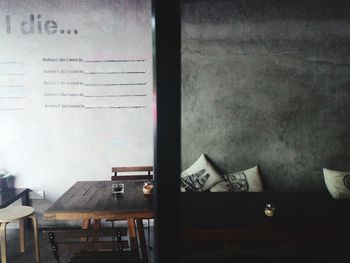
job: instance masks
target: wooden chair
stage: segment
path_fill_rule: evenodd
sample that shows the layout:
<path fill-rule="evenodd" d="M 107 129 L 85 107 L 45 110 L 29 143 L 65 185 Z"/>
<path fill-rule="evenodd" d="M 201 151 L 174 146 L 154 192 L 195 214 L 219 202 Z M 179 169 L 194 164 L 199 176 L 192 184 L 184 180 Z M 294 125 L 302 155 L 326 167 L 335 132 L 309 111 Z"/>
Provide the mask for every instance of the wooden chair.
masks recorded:
<path fill-rule="evenodd" d="M 111 180 L 114 181 L 138 181 L 154 181 L 153 166 L 132 166 L 130 167 L 112 167 L 112 173 Z M 148 241 L 150 241 L 150 219 L 147 219 L 147 227 Z M 114 226 L 114 222 L 117 221 L 126 221 L 124 220 L 107 220 L 105 221 L 110 221 L 112 225 L 113 228 Z M 149 248 L 153 248 L 150 245 Z"/>
<path fill-rule="evenodd" d="M 112 171 L 113 175 L 111 176 L 111 180 L 114 181 L 128 181 L 143 180 L 148 181 L 153 180 L 153 166 L 136 166 L 132 167 L 112 167 Z"/>
<path fill-rule="evenodd" d="M 114 262 L 131 263 L 142 262 L 139 258 L 138 252 L 130 249 L 130 245 L 128 240 L 122 239 L 127 236 L 127 231 L 125 228 L 93 229 L 77 229 L 61 228 L 59 229 L 46 229 L 42 231 L 44 239 L 51 246 L 54 256 L 58 263 L 61 262 L 60 252 L 63 250 L 67 250 L 72 251 L 68 263 L 84 263 L 82 262 L 91 263 L 107 263 Z"/>
<path fill-rule="evenodd" d="M 30 218 L 33 223 L 34 236 L 35 252 L 35 262 L 39 263 L 40 261 L 39 245 L 38 236 L 38 229 L 36 217 L 35 217 L 33 208 L 28 206 L 11 206 L 0 209 L 0 221 L 1 225 L 0 227 L 1 249 L 1 263 L 7 263 L 6 235 L 6 227 L 9 222 L 19 221 L 20 250 L 21 254 L 25 252 L 25 246 L 24 223 L 24 218 Z"/>

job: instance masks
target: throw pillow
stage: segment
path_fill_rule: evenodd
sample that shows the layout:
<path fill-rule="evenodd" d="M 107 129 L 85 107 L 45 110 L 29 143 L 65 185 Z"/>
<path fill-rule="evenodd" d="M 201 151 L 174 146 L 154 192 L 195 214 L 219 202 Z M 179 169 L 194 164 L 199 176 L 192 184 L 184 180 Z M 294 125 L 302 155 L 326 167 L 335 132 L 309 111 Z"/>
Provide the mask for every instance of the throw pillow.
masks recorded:
<path fill-rule="evenodd" d="M 223 180 L 225 181 L 220 182 L 212 187 L 210 188 L 210 192 L 230 192 L 231 190 L 230 184 L 227 180 Z"/>
<path fill-rule="evenodd" d="M 342 171 L 328 170 L 330 169 L 323 168 L 323 171 L 325 183 L 328 190 L 331 195 L 334 199 L 339 199 L 350 198 L 350 172 Z"/>
<path fill-rule="evenodd" d="M 228 191 L 235 192 L 259 192 L 263 191 L 263 187 L 259 171 L 258 166 L 248 169 L 231 173 L 225 175 L 225 181 L 219 183 L 214 186 L 209 190 L 212 192 L 224 192 Z"/>
<path fill-rule="evenodd" d="M 201 154 L 201 156 L 187 169 L 181 173 L 181 183 L 186 192 L 188 191 L 197 192 L 205 191 L 209 189 L 214 185 L 222 181 L 223 181 L 223 177 L 219 174 L 209 161 L 205 155 L 206 154 Z"/>

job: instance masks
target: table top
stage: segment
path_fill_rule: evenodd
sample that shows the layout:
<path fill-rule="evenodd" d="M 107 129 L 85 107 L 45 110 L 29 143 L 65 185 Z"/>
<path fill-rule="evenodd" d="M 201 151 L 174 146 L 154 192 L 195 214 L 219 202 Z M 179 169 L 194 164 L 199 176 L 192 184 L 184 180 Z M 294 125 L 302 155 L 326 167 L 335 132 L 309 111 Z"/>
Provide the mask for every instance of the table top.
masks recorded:
<path fill-rule="evenodd" d="M 142 181 L 129 182 L 123 182 L 125 187 L 124 194 L 120 194 L 117 196 L 113 196 L 112 191 L 112 184 L 117 183 L 112 181 L 78 181 L 61 196 L 49 209 L 45 211 L 44 216 L 46 219 L 53 220 L 88 219 L 92 218 L 97 219 L 121 219 L 130 217 L 135 218 L 153 218 L 153 200 L 152 196 L 145 196 L 142 191 L 143 183 Z"/>
<path fill-rule="evenodd" d="M 28 188 L 15 188 L 13 189 L 9 189 L 0 192 L 0 208 L 3 208 L 9 205 L 15 201 L 28 193 Z"/>

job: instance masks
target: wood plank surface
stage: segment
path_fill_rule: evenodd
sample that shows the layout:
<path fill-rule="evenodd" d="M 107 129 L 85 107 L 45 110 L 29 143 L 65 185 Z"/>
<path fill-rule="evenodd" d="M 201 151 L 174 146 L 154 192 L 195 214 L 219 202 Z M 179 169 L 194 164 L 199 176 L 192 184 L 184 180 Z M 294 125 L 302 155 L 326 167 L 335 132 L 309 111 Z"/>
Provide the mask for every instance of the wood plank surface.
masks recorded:
<path fill-rule="evenodd" d="M 112 181 L 78 181 L 70 188 L 44 213 L 44 217 L 49 220 L 91 219 L 89 218 L 100 219 L 105 219 L 142 218 L 153 218 L 153 203 L 152 196 L 148 197 L 142 193 L 143 182 L 124 182 L 125 187 L 124 194 L 114 195 L 112 193 Z"/>
<path fill-rule="evenodd" d="M 147 263 L 149 262 L 148 257 L 148 252 L 147 248 L 146 243 L 144 232 L 143 222 L 142 219 L 138 219 L 136 220 L 137 224 L 137 228 L 139 240 L 141 248 L 141 252 L 143 263 Z"/>

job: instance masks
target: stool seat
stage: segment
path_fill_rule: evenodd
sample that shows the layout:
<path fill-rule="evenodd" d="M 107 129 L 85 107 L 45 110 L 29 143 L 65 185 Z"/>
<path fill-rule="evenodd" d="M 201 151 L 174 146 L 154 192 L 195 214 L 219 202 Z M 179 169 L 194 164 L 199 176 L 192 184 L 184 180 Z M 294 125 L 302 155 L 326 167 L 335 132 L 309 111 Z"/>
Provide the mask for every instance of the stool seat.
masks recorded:
<path fill-rule="evenodd" d="M 34 239 L 35 247 L 35 262 L 40 263 L 40 256 L 38 236 L 38 227 L 37 220 L 34 214 L 34 208 L 29 206 L 11 206 L 0 209 L 0 232 L 1 254 L 1 263 L 7 263 L 7 256 L 6 233 L 6 228 L 8 223 L 15 221 L 19 221 L 19 228 L 20 248 L 20 252 L 23 253 L 25 252 L 25 245 L 24 224 L 24 220 L 27 218 L 31 219 L 33 224 Z"/>
<path fill-rule="evenodd" d="M 13 206 L 9 207 L 6 207 L 2 209 L 0 209 L 0 221 L 1 223 L 5 222 L 9 222 L 16 221 L 22 218 L 24 218 L 34 213 L 34 208 L 27 206 Z"/>

